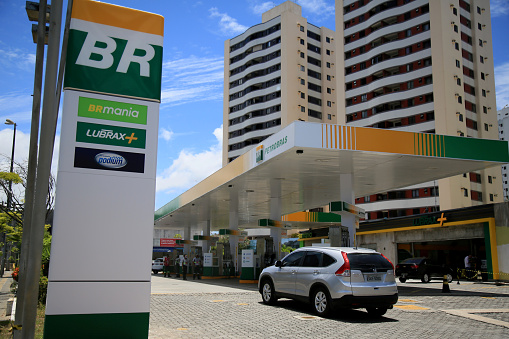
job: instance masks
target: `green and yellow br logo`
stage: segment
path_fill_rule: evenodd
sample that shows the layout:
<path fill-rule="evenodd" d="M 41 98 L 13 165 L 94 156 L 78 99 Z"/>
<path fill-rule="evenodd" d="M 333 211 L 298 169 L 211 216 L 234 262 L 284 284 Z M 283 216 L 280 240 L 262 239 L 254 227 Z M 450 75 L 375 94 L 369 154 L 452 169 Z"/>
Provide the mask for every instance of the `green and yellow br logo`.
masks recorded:
<path fill-rule="evenodd" d="M 163 31 L 164 19 L 158 15 L 98 2 L 77 0 L 73 4 L 72 17 L 70 30 L 64 87 L 68 89 L 76 89 L 160 101 L 163 46 Z"/>

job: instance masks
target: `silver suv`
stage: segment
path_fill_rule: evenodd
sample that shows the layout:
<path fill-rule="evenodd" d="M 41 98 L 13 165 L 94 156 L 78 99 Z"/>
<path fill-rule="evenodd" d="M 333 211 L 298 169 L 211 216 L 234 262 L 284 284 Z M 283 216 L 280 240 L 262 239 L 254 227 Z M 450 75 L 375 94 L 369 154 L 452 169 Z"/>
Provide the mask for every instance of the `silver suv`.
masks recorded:
<path fill-rule="evenodd" d="M 369 314 L 375 316 L 382 316 L 398 301 L 398 293 L 394 273 L 394 265 L 382 254 L 371 249 L 338 247 L 304 247 L 296 250 L 262 271 L 259 278 L 258 287 L 264 303 L 271 305 L 275 303 L 279 297 L 290 298 L 312 303 L 315 312 L 321 316 L 328 316 L 332 309 L 345 308 L 366 308 Z"/>

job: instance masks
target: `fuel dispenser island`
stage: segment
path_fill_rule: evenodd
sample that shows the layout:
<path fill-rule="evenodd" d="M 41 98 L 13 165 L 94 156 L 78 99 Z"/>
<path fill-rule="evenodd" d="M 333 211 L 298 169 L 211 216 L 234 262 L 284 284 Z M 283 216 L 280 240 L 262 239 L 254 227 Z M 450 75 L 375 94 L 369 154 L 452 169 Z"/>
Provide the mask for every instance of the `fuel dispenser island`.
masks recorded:
<path fill-rule="evenodd" d="M 250 249 L 242 250 L 242 267 L 240 280 L 243 282 L 249 282 L 257 280 L 262 270 L 266 267 L 273 265 L 277 259 L 274 249 L 274 242 L 272 237 L 256 237 L 256 249 Z"/>

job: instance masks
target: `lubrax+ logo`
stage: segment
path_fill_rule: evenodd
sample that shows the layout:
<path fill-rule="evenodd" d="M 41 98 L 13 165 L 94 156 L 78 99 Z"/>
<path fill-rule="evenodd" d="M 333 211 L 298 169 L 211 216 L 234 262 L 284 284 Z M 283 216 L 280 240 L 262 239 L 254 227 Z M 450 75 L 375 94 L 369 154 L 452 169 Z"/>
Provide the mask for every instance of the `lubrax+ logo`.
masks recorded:
<path fill-rule="evenodd" d="M 90 143 L 111 145 L 144 149 L 146 142 L 146 132 L 145 130 L 106 125 L 94 124 L 82 122 L 77 123 L 76 141 Z"/>

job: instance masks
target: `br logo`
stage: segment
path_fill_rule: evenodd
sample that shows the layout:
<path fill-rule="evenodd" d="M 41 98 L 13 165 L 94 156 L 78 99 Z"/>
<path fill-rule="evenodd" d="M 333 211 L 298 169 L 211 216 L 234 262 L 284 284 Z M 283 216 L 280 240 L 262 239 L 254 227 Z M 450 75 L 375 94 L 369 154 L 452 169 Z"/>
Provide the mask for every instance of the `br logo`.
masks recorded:
<path fill-rule="evenodd" d="M 114 39 L 96 31 L 90 31 L 87 35 L 75 64 L 100 69 L 108 69 L 112 67 L 115 61 L 113 54 L 117 48 L 117 43 Z M 140 76 L 150 77 L 150 66 L 149 62 L 153 59 L 156 53 L 153 46 L 137 39 L 135 40 L 128 40 L 115 72 L 123 73 L 127 73 L 131 63 L 135 63 L 139 64 L 139 68 Z M 146 52 L 142 55 L 135 55 L 136 50 L 140 54 L 140 50 Z"/>

